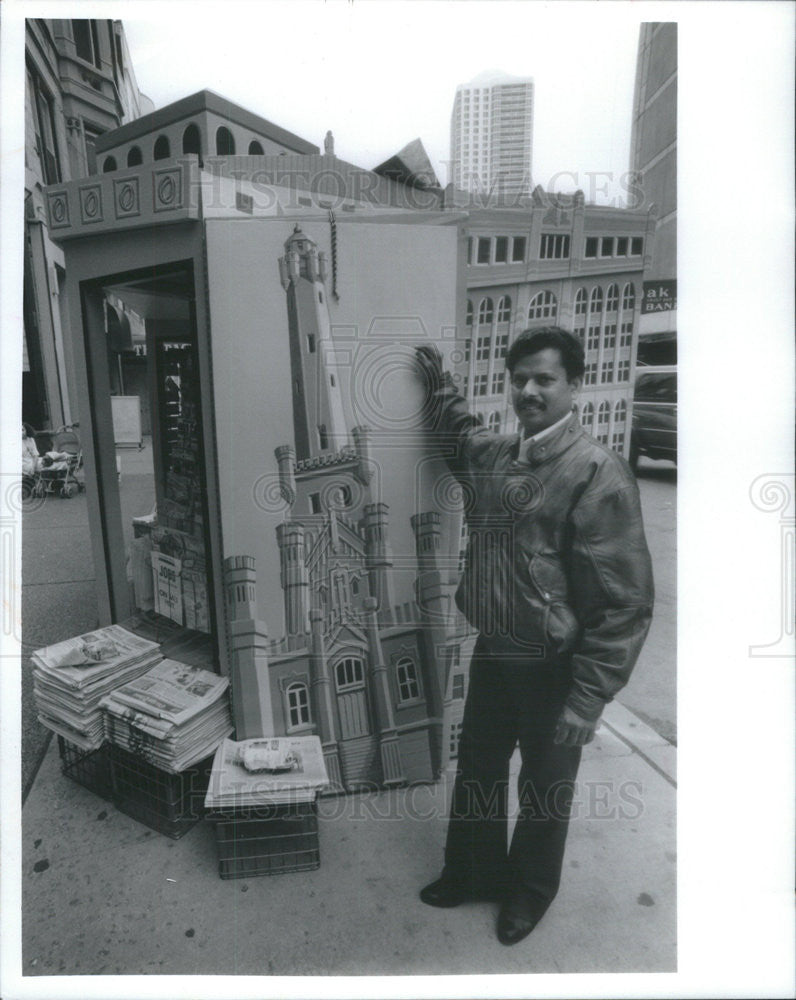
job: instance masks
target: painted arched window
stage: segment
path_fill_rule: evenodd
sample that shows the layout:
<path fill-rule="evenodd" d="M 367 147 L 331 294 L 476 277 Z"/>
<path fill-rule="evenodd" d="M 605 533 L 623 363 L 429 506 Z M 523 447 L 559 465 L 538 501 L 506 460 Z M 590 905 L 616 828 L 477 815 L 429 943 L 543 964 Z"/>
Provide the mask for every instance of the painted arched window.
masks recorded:
<path fill-rule="evenodd" d="M 618 452 L 622 452 L 624 448 L 626 428 L 627 406 L 626 401 L 621 400 L 616 403 L 614 410 L 614 422 L 612 434 L 611 447 Z"/>
<path fill-rule="evenodd" d="M 619 290 L 617 284 L 611 284 L 607 290 L 606 299 L 606 311 L 613 312 L 618 309 L 619 299 Z"/>
<path fill-rule="evenodd" d="M 493 300 L 488 297 L 481 300 L 478 312 L 478 321 L 479 325 L 487 325 L 492 323 L 493 319 Z"/>
<path fill-rule="evenodd" d="M 466 325 L 470 328 L 473 324 L 473 305 L 472 300 L 468 299 L 466 307 Z"/>
<path fill-rule="evenodd" d="M 627 283 L 624 287 L 622 301 L 622 309 L 629 311 L 635 309 L 635 289 L 633 283 Z"/>
<path fill-rule="evenodd" d="M 584 405 L 581 411 L 581 423 L 586 431 L 591 432 L 592 430 L 594 418 L 594 407 L 593 403 L 589 402 Z"/>
<path fill-rule="evenodd" d="M 557 300 L 554 294 L 549 291 L 539 292 L 530 302 L 528 312 L 528 320 L 545 319 L 555 319 L 557 308 Z"/>
<path fill-rule="evenodd" d="M 603 304 L 603 295 L 601 287 L 596 287 L 592 289 L 590 297 L 590 311 L 592 314 L 601 312 Z"/>
<path fill-rule="evenodd" d="M 398 689 L 399 701 L 404 702 L 418 699 L 420 696 L 420 690 L 416 664 L 410 657 L 403 657 L 396 662 L 396 674 Z"/>
<path fill-rule="evenodd" d="M 499 412 L 491 412 L 488 418 L 488 426 L 491 431 L 498 433 L 500 432 L 501 419 Z"/>
<path fill-rule="evenodd" d="M 115 157 L 109 156 L 104 159 L 103 165 L 103 172 L 105 173 L 117 170 L 117 163 Z"/>
<path fill-rule="evenodd" d="M 585 288 L 580 287 L 577 292 L 575 302 L 575 315 L 584 315 L 587 310 L 587 293 Z"/>
<path fill-rule="evenodd" d="M 609 401 L 605 401 L 600 404 L 597 414 L 597 423 L 596 436 L 599 441 L 607 444 L 608 440 L 608 427 L 610 418 L 611 407 Z"/>
<path fill-rule="evenodd" d="M 186 127 L 183 133 L 182 140 L 182 152 L 185 154 L 192 154 L 201 155 L 201 134 L 198 126 L 194 123 L 190 123 Z"/>
<path fill-rule="evenodd" d="M 364 686 L 364 665 L 361 659 L 354 657 L 346 657 L 337 663 L 335 670 L 335 675 L 336 685 L 338 692 L 360 688 Z"/>
<path fill-rule="evenodd" d="M 155 142 L 153 154 L 154 160 L 160 160 L 170 158 L 170 145 L 168 137 L 164 135 L 160 135 Z"/>
<path fill-rule="evenodd" d="M 614 414 L 615 423 L 623 423 L 626 421 L 627 405 L 625 400 L 621 400 L 616 403 Z"/>
<path fill-rule="evenodd" d="M 127 166 L 135 166 L 143 164 L 143 159 L 141 149 L 137 146 L 132 146 L 128 152 L 127 157 Z"/>
<path fill-rule="evenodd" d="M 253 140 L 249 143 L 248 152 L 249 155 L 264 155 L 264 150 L 260 142 L 256 140 Z"/>
<path fill-rule="evenodd" d="M 295 728 L 310 724 L 309 696 L 307 685 L 302 682 L 294 682 L 287 687 L 285 692 L 287 703 L 289 728 Z"/>
<path fill-rule="evenodd" d="M 216 132 L 216 151 L 217 155 L 235 155 L 235 142 L 232 133 L 224 126 L 220 126 Z"/>
<path fill-rule="evenodd" d="M 511 318 L 512 302 L 510 296 L 505 295 L 501 297 L 498 303 L 497 316 L 497 323 L 506 323 L 510 322 Z"/>

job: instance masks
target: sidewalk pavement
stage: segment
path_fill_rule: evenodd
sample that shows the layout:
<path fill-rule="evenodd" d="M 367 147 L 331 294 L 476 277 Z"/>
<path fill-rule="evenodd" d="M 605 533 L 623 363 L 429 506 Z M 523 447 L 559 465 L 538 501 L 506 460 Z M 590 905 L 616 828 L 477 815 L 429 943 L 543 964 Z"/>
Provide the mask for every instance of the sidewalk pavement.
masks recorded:
<path fill-rule="evenodd" d="M 169 974 L 312 975 L 382 975 L 574 972 L 669 972 L 676 970 L 676 907 L 675 748 L 626 708 L 616 702 L 607 707 L 597 739 L 583 752 L 561 888 L 555 903 L 533 934 L 515 948 L 502 947 L 495 938 L 496 904 L 475 903 L 444 911 L 426 907 L 417 900 L 418 888 L 439 875 L 453 769 L 438 784 L 319 800 L 320 867 L 317 871 L 231 880 L 219 879 L 213 827 L 204 820 L 177 842 L 148 829 L 61 774 L 56 739 L 51 740 L 22 812 L 22 971 L 24 976 Z M 64 561 L 45 560 L 38 545 L 26 555 L 25 585 L 38 582 L 41 595 L 26 606 L 34 621 L 55 594 L 60 625 L 87 604 L 89 566 L 69 554 Z M 77 528 L 84 497 L 52 502 L 42 541 L 57 539 L 64 526 Z M 147 456 L 122 453 L 122 477 Z M 36 645 L 49 628 L 38 628 L 25 640 Z M 83 631 L 76 625 L 57 638 Z"/>

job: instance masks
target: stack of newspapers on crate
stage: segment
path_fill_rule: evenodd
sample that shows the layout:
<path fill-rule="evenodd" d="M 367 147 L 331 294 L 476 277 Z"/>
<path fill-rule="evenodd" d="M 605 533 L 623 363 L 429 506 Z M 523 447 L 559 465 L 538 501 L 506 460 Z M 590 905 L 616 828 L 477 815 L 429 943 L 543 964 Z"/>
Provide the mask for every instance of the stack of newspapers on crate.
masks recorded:
<path fill-rule="evenodd" d="M 100 747 L 104 739 L 104 721 L 100 701 L 109 691 L 143 674 L 162 658 L 158 644 L 140 637 L 116 624 L 37 650 L 32 654 L 33 672 L 33 691 L 39 722 L 86 751 Z"/>
<path fill-rule="evenodd" d="M 105 737 L 112 743 L 145 758 L 149 763 L 176 774 L 210 756 L 233 729 L 229 704 L 227 678 L 203 669 L 166 658 L 144 674 L 110 692 L 100 702 L 105 714 Z"/>
<path fill-rule="evenodd" d="M 224 813 L 249 810 L 259 806 L 278 805 L 314 801 L 318 792 L 329 784 L 320 738 L 316 736 L 294 737 L 287 736 L 257 738 L 236 742 L 227 738 L 217 749 L 204 805 L 209 811 Z"/>

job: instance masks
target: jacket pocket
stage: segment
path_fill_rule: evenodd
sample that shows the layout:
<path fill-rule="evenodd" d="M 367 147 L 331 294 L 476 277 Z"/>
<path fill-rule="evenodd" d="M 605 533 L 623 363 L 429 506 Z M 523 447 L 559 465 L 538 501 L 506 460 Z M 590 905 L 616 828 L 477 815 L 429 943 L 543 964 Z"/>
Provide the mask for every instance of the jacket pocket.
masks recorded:
<path fill-rule="evenodd" d="M 580 629 L 577 619 L 568 601 L 568 586 L 566 574 L 556 557 L 534 554 L 529 562 L 529 570 L 531 581 L 545 607 L 544 621 L 546 638 L 555 652 L 561 654 L 569 652 L 574 646 L 578 638 Z"/>

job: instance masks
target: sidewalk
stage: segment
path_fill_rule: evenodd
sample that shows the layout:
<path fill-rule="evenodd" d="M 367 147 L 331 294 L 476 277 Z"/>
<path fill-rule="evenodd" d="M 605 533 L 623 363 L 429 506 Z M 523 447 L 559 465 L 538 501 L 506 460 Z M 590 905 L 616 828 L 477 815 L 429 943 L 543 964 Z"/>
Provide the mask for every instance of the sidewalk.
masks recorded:
<path fill-rule="evenodd" d="M 228 881 L 219 879 L 213 827 L 204 820 L 177 842 L 146 828 L 61 774 L 57 743 L 52 739 L 22 812 L 22 901 L 23 975 L 30 976 L 119 974 L 374 975 L 576 972 L 663 972 L 676 970 L 675 748 L 628 709 L 615 702 L 606 711 L 597 739 L 583 754 L 560 895 L 534 934 L 515 948 L 504 948 L 495 939 L 496 904 L 479 903 L 441 912 L 419 903 L 418 888 L 437 876 L 441 865 L 452 770 L 436 785 L 320 800 L 320 867 L 317 871 Z M 89 598 L 91 566 L 73 555 L 83 543 L 85 497 L 54 501 L 26 522 L 32 528 L 23 571 L 27 642 L 40 645 L 86 630 L 70 624 L 96 614 Z M 147 463 L 146 453 L 122 452 L 122 480 Z M 48 554 L 65 531 L 74 532 L 64 554 L 54 561 Z M 45 619 L 48 606 L 58 608 L 57 620 Z"/>

